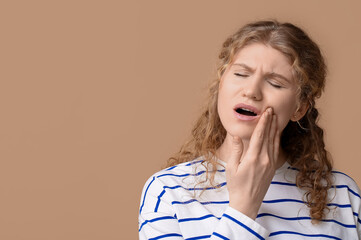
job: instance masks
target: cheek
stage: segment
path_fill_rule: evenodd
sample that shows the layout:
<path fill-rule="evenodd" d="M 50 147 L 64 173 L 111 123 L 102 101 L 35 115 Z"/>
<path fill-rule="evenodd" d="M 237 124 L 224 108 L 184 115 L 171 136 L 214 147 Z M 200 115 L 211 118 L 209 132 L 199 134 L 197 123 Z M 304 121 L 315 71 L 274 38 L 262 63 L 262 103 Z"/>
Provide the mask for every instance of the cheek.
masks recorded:
<path fill-rule="evenodd" d="M 286 127 L 292 116 L 295 112 L 296 108 L 296 104 L 283 104 L 274 109 L 277 116 L 278 127 L 282 132 L 285 127 Z"/>
<path fill-rule="evenodd" d="M 285 118 L 279 117 L 278 120 L 278 129 L 282 130 L 279 132 L 282 132 L 287 125 L 290 119 L 291 118 Z"/>
<path fill-rule="evenodd" d="M 226 130 L 230 130 L 228 129 L 231 125 L 232 127 L 232 102 L 230 98 L 231 93 L 224 88 L 224 86 L 218 91 L 217 109 L 220 120 L 223 126 Z"/>
<path fill-rule="evenodd" d="M 224 85 L 219 88 L 217 104 L 218 106 L 218 110 L 219 114 L 224 114 L 226 108 L 229 108 L 231 104 L 231 100 L 230 97 L 232 94 L 232 93 L 228 87 L 227 89 L 227 85 Z M 222 117 L 221 115 L 220 117 Z"/>
<path fill-rule="evenodd" d="M 221 89 L 218 94 L 217 107 L 218 114 L 222 122 L 223 118 L 224 120 L 225 111 L 225 107 L 227 104 L 227 99 L 223 96 L 226 96 L 222 93 Z"/>

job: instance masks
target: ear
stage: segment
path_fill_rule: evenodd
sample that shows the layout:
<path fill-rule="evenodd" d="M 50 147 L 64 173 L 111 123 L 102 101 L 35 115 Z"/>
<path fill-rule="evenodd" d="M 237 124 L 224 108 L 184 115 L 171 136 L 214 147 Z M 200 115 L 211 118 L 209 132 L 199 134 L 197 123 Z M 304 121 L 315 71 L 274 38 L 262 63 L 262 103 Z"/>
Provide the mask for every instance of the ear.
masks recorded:
<path fill-rule="evenodd" d="M 306 102 L 304 102 L 300 104 L 295 112 L 291 117 L 291 121 L 294 121 L 295 122 L 301 119 L 306 113 L 309 108 L 309 104 Z"/>

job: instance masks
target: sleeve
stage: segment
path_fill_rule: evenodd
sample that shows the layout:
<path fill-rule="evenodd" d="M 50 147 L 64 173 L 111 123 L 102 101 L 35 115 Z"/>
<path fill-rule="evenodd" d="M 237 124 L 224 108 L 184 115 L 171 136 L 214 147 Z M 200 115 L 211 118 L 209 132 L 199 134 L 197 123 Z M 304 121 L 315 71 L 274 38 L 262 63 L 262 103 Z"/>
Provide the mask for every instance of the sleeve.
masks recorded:
<path fill-rule="evenodd" d="M 256 222 L 252 219 L 240 212 L 228 206 L 226 210 L 222 216 L 212 235 L 212 239 L 233 239 L 240 240 L 253 239 L 266 239 L 269 235 L 269 231 Z M 213 238 L 213 235 L 217 237 Z"/>
<path fill-rule="evenodd" d="M 269 232 L 259 224 L 252 219 L 238 211 L 228 206 L 220 219 L 216 225 L 211 224 L 209 227 L 209 233 L 200 235 L 199 234 L 190 232 L 184 233 L 181 228 L 174 210 L 170 201 L 165 198 L 165 189 L 161 182 L 153 175 L 146 183 L 143 189 L 140 206 L 139 217 L 139 240 L 172 239 L 209 239 L 216 240 L 223 239 L 242 240 L 265 239 L 269 234 Z"/>
<path fill-rule="evenodd" d="M 351 191 L 352 191 L 354 196 L 356 196 L 357 197 L 353 197 L 352 205 L 354 209 L 353 216 L 354 214 L 356 224 L 357 232 L 359 239 L 361 239 L 361 193 L 360 189 L 356 183 L 357 182 L 354 182 L 354 186 L 350 186 L 352 187 L 348 190 Z M 353 189 L 356 189 L 356 191 L 351 190 Z"/>
<path fill-rule="evenodd" d="M 351 211 L 343 211 L 343 218 L 350 222 L 354 221 L 356 229 L 352 228 L 353 229 L 349 228 L 350 232 L 352 230 L 356 231 L 357 237 L 352 234 L 352 239 L 361 239 L 361 190 L 357 184 L 352 178 L 345 174 L 341 172 L 336 172 L 339 173 L 336 179 L 335 184 L 336 189 L 339 189 L 335 196 L 339 196 L 338 202 L 348 203 L 350 204 L 345 204 L 351 206 Z"/>
<path fill-rule="evenodd" d="M 361 206 L 359 206 L 358 213 L 356 217 L 357 219 L 357 224 L 356 222 L 357 228 L 357 230 L 359 239 L 361 239 L 361 219 L 360 221 L 361 213 Z"/>
<path fill-rule="evenodd" d="M 162 184 L 157 180 L 156 176 L 152 176 L 146 183 L 143 189 L 140 206 L 138 223 L 139 227 L 139 240 L 152 239 L 183 239 L 175 213 L 172 207 L 164 197 L 165 190 Z"/>

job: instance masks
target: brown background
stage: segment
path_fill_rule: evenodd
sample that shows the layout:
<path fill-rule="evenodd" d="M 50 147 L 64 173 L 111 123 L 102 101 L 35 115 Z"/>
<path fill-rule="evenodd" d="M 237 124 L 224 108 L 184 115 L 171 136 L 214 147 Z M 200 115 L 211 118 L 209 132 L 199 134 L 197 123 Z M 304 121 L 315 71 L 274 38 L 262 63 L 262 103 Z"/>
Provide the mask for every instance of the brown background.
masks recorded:
<path fill-rule="evenodd" d="M 326 1 L 230 1 L 192 0 L 172 1 L 168 0 L 136 1 L 73 1 L 1 1 L 0 6 L 0 23 L 1 27 L 0 62 L 0 239 L 14 240 L 27 239 L 45 240 L 72 239 L 137 239 L 137 216 L 141 190 L 147 178 L 161 167 L 168 157 L 180 147 L 196 118 L 205 95 L 208 82 L 214 78 L 216 57 L 223 40 L 246 22 L 269 18 L 292 22 L 304 28 L 322 48 L 329 66 L 329 76 L 326 92 L 320 102 L 321 124 L 325 129 L 327 147 L 333 155 L 336 168 L 349 174 L 361 185 L 361 154 L 359 148 L 361 131 L 360 88 L 361 29 L 360 0 Z"/>

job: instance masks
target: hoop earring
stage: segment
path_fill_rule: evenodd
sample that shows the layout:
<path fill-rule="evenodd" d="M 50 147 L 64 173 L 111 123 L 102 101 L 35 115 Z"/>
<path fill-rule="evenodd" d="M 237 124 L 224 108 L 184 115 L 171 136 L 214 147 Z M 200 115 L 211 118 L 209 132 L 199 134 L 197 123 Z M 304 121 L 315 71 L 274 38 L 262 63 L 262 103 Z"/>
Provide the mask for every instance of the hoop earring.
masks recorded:
<path fill-rule="evenodd" d="M 310 130 L 308 129 L 303 127 L 298 120 L 296 121 L 298 125 L 302 130 L 306 131 Z"/>

